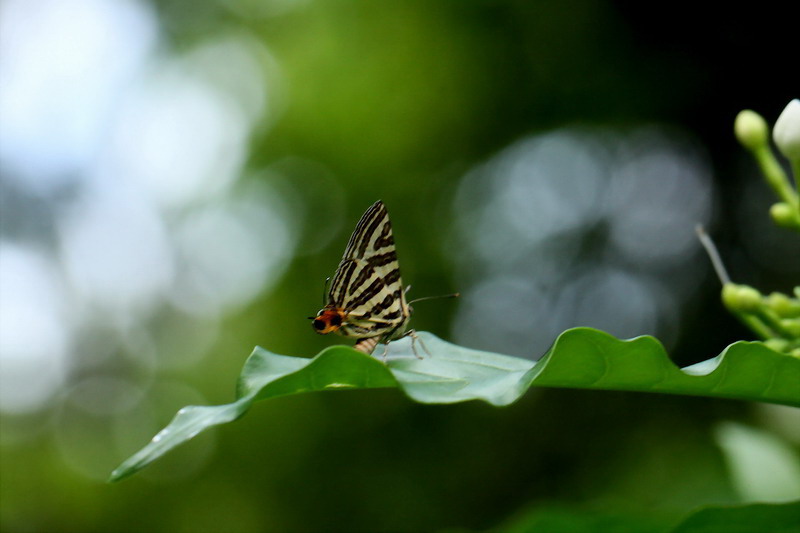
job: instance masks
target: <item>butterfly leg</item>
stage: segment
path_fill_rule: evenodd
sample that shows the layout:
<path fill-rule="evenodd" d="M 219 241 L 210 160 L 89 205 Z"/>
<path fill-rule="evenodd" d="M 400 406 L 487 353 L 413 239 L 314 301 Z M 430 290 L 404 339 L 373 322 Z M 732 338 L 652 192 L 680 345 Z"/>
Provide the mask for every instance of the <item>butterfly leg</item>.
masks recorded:
<path fill-rule="evenodd" d="M 423 358 L 417 351 L 415 344 L 416 344 L 417 337 L 412 335 L 411 338 L 412 339 L 411 343 L 411 347 L 414 354 L 417 359 L 422 360 Z"/>
<path fill-rule="evenodd" d="M 413 352 L 417 359 L 424 359 L 419 354 L 416 348 L 416 342 L 419 342 L 422 347 L 429 357 L 431 355 L 429 351 L 424 343 L 421 338 L 417 335 L 415 330 L 411 329 L 404 333 L 400 338 L 408 336 L 411 337 L 411 347 Z"/>
<path fill-rule="evenodd" d="M 413 334 L 412 335 L 412 346 L 413 348 L 415 342 L 418 341 L 427 355 L 431 357 L 431 354 L 421 337 L 420 337 L 416 334 L 415 330 L 412 330 Z M 416 351 L 415 354 L 416 356 Z"/>
<path fill-rule="evenodd" d="M 384 343 L 384 349 L 382 355 L 382 359 L 385 364 L 387 362 L 388 354 L 388 348 L 389 342 L 387 339 Z"/>

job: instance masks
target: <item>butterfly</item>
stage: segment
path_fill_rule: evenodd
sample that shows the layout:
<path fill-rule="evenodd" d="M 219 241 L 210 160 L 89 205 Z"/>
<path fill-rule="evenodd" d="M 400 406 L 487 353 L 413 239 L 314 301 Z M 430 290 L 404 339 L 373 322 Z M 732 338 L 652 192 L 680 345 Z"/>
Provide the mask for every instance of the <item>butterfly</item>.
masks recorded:
<path fill-rule="evenodd" d="M 413 343 L 417 340 L 424 346 L 413 330 L 406 330 L 413 310 L 406 298 L 405 294 L 408 288 L 403 288 L 390 220 L 385 205 L 379 200 L 366 211 L 357 224 L 334 275 L 326 284 L 325 306 L 312 319 L 312 326 L 318 334 L 336 333 L 343 336 L 358 339 L 354 348 L 370 355 L 380 341 L 384 343 L 406 336 L 412 336 L 412 349 L 419 358 Z"/>

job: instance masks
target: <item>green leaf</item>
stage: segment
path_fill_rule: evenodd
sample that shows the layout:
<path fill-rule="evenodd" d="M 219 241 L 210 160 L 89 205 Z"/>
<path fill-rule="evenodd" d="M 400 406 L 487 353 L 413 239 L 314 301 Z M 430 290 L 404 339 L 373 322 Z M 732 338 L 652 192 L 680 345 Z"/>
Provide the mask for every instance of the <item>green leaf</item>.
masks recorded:
<path fill-rule="evenodd" d="M 775 533 L 795 533 L 800 530 L 800 501 L 781 504 L 756 504 L 722 507 L 709 507 L 703 508 L 691 514 L 676 527 L 670 533 L 758 533 L 766 532 Z"/>
<path fill-rule="evenodd" d="M 246 362 L 238 382 L 236 402 L 219 406 L 191 406 L 181 409 L 172 421 L 141 450 L 127 460 L 111 474 L 110 482 L 120 480 L 136 472 L 171 449 L 209 427 L 232 421 L 244 414 L 254 401 L 297 393 L 335 389 L 398 387 L 419 403 L 444 404 L 478 399 L 500 407 L 518 400 L 531 386 L 623 390 L 733 398 L 800 406 L 800 359 L 776 352 L 757 342 L 737 342 L 713 359 L 682 369 L 672 363 L 659 341 L 647 336 L 621 341 L 606 333 L 588 328 L 575 328 L 562 333 L 544 357 L 537 362 L 499 354 L 469 349 L 445 342 L 429 333 L 421 332 L 418 348 L 424 348 L 431 353 L 420 360 L 414 355 L 410 337 L 392 343 L 386 365 L 378 358 L 364 354 L 346 346 L 330 346 L 312 359 L 276 355 L 257 347 Z M 378 346 L 376 353 L 381 355 L 383 348 Z"/>

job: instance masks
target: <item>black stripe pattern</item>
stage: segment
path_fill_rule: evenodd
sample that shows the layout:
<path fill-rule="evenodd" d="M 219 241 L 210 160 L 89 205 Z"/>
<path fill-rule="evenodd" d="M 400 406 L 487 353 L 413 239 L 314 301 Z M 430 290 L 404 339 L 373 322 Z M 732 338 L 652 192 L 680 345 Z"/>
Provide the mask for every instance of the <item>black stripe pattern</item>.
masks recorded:
<path fill-rule="evenodd" d="M 337 332 L 346 336 L 358 338 L 381 337 L 382 341 L 394 338 L 404 332 L 410 316 L 410 309 L 405 299 L 389 216 L 383 203 L 379 200 L 367 210 L 358 223 L 348 243 L 341 261 L 329 287 L 328 296 L 328 305 L 345 311 L 345 319 Z"/>

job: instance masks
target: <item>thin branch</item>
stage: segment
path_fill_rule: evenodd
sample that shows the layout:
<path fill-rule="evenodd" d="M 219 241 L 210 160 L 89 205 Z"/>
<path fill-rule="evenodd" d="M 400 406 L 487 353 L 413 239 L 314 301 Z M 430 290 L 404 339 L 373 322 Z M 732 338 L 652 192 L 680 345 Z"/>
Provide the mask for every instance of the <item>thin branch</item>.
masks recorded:
<path fill-rule="evenodd" d="M 708 235 L 701 224 L 697 224 L 695 227 L 696 232 L 701 243 L 704 247 L 721 282 L 724 286 L 732 282 L 720 257 L 717 249 L 711 238 Z"/>

